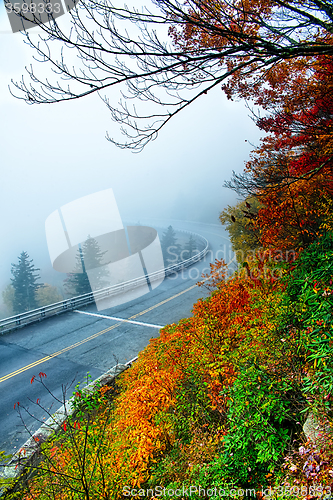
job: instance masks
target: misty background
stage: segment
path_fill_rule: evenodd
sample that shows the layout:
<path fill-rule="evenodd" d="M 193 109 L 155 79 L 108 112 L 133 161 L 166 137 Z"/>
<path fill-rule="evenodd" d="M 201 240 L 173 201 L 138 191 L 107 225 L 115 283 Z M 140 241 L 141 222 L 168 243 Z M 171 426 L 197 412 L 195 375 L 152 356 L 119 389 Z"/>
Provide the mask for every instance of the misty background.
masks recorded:
<path fill-rule="evenodd" d="M 20 80 L 26 66 L 33 65 L 41 74 L 42 68 L 33 59 L 34 52 L 26 45 L 22 33 L 12 34 L 3 3 L 0 3 L 0 70 L 1 212 L 0 305 L 0 316 L 5 317 L 6 313 L 2 300 L 2 291 L 10 283 L 12 263 L 16 264 L 21 251 L 26 250 L 36 266 L 40 268 L 41 282 L 60 286 L 64 277 L 51 268 L 45 236 L 45 220 L 54 210 L 80 197 L 112 187 L 123 222 L 150 218 L 167 220 L 175 219 L 219 224 L 219 213 L 227 206 L 237 203 L 237 194 L 223 187 L 224 181 L 230 179 L 233 170 L 241 172 L 253 146 L 258 145 L 261 134 L 252 120 L 244 102 L 229 102 L 220 88 L 216 88 L 173 118 L 154 141 L 138 154 L 119 149 L 105 139 L 106 130 L 112 136 L 119 132 L 119 125 L 113 122 L 106 107 L 96 94 L 79 100 L 48 105 L 30 106 L 10 94 L 8 88 L 11 79 Z M 107 96 L 118 101 L 118 92 L 113 91 Z"/>

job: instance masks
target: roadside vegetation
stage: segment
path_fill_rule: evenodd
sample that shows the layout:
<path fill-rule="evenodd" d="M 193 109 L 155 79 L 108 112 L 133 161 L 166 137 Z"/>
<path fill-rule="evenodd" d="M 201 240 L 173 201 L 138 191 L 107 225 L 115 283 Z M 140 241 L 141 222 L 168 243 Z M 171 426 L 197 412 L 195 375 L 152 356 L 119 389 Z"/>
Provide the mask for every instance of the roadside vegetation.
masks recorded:
<path fill-rule="evenodd" d="M 131 368 L 117 379 L 117 388 L 105 386 L 95 393 L 93 399 L 84 396 L 84 391 L 76 390 L 77 414 L 65 423 L 61 432 L 41 448 L 42 461 L 25 489 L 11 494 L 6 498 L 37 499 L 114 499 L 129 496 L 156 496 L 161 486 L 173 497 L 173 491 L 192 488 L 191 498 L 200 498 L 199 487 L 205 490 L 205 497 L 232 496 L 231 490 L 255 489 L 257 497 L 271 486 L 272 498 L 321 498 L 325 486 L 329 492 L 333 479 L 333 444 L 331 434 L 332 412 L 331 408 L 332 378 L 333 233 L 327 233 L 320 236 L 291 263 L 266 258 L 261 254 L 227 281 L 220 279 L 224 266 L 219 263 L 213 267 L 210 279 L 204 283 L 215 288 L 209 297 L 194 304 L 193 316 L 161 330 L 159 338 L 153 339 Z M 307 439 L 302 427 L 311 412 L 316 439 Z M 281 276 L 277 280 L 273 275 L 278 269 Z M 281 493 L 273 495 L 274 487 Z M 265 266 L 266 276 L 260 272 Z"/>
<path fill-rule="evenodd" d="M 259 70 L 259 78 L 249 77 L 245 66 L 239 69 L 228 66 L 232 79 L 224 89 L 230 98 L 237 96 L 253 100 L 266 114 L 255 119 L 265 136 L 253 152 L 242 175 L 234 175 L 228 185 L 244 198 L 239 204 L 225 209 L 219 218 L 227 227 L 237 258 L 238 270 L 229 278 L 224 261 L 216 261 L 201 284 L 210 290 L 210 296 L 194 303 L 192 316 L 163 328 L 158 338 L 152 340 L 133 365 L 117 379 L 117 387 L 99 389 L 92 405 L 78 390 L 77 403 L 81 411 L 63 426 L 62 432 L 41 447 L 41 464 L 23 489 L 7 495 L 8 499 L 111 499 L 148 497 L 245 498 L 300 499 L 328 499 L 333 488 L 333 315 L 333 92 L 332 31 L 317 27 L 309 29 L 307 41 L 314 48 L 303 53 L 301 45 L 297 56 L 285 55 L 274 65 L 260 67 L 260 53 L 276 44 L 283 35 L 290 40 L 288 23 L 278 35 L 277 8 L 290 8 L 295 20 L 301 14 L 296 2 L 257 2 L 261 27 L 272 21 L 270 38 L 264 47 L 253 22 L 257 13 L 251 1 L 244 4 L 244 19 L 237 18 L 234 38 L 216 28 L 214 37 L 204 32 L 222 13 L 215 11 L 216 2 L 200 2 L 184 23 L 171 31 L 175 45 L 186 53 L 199 54 L 201 50 L 237 43 L 238 37 L 257 48 L 259 56 L 247 63 Z M 329 2 L 315 2 L 324 9 L 320 18 L 333 16 Z M 307 1 L 303 15 L 311 11 L 313 4 Z M 188 251 L 193 252 L 193 243 L 188 242 Z M 297 26 L 303 32 L 308 24 Z"/>

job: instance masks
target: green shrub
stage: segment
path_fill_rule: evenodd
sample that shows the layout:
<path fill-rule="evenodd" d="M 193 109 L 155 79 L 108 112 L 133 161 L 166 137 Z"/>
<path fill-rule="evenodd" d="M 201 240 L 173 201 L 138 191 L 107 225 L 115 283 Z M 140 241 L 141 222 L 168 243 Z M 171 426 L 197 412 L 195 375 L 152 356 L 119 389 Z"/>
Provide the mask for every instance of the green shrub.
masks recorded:
<path fill-rule="evenodd" d="M 299 413 L 303 407 L 301 396 L 299 400 L 299 404 L 295 406 L 295 394 L 297 394 L 297 388 L 288 378 L 288 372 L 283 373 L 276 367 L 272 370 L 258 366 L 249 361 L 241 367 L 239 375 L 233 385 L 228 389 L 229 407 L 227 416 L 230 429 L 223 442 L 224 448 L 220 458 L 222 474 L 225 478 L 237 478 L 239 486 L 246 487 L 268 483 L 266 476 L 277 470 L 282 460 L 285 451 L 300 430 L 300 417 Z"/>

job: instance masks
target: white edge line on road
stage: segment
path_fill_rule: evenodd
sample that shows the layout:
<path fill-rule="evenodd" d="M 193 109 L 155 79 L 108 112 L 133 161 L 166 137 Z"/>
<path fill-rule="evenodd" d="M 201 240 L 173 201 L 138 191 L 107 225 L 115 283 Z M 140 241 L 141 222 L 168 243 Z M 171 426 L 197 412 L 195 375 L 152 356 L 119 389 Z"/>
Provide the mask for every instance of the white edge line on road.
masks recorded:
<path fill-rule="evenodd" d="M 138 325 L 145 326 L 153 328 L 157 328 L 160 329 L 165 327 L 161 325 L 150 324 L 121 318 L 120 318 L 103 315 L 94 313 L 90 313 L 83 311 L 77 310 L 72 311 L 74 312 L 91 316 L 94 316 L 102 319 L 106 319 L 118 321 L 125 322 Z"/>

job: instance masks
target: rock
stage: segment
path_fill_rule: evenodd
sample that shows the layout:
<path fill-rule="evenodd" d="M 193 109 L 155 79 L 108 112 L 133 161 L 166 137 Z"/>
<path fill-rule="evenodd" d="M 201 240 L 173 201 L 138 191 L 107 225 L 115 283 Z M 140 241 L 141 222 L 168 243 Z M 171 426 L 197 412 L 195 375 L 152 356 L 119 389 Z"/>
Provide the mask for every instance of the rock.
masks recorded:
<path fill-rule="evenodd" d="M 331 431 L 331 427 L 328 421 L 324 422 L 320 422 L 313 412 L 310 412 L 303 426 L 303 431 L 306 436 L 306 438 L 314 443 L 325 433 L 329 433 Z"/>

